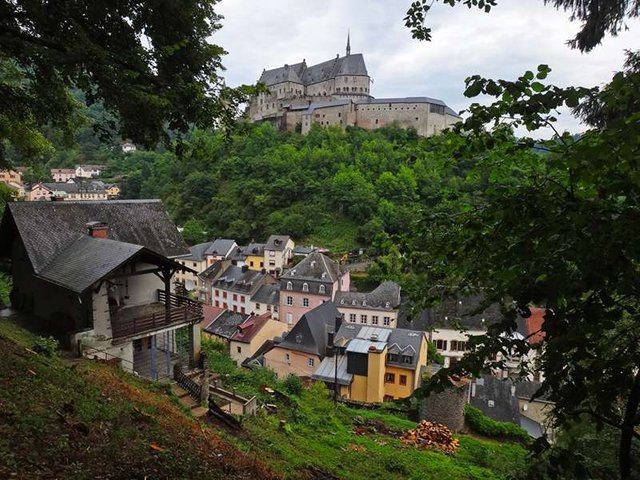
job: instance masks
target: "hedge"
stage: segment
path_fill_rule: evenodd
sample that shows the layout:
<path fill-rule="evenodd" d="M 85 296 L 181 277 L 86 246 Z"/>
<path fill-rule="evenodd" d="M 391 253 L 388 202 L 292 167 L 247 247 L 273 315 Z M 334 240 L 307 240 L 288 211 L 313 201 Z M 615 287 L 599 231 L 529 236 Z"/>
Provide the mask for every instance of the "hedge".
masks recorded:
<path fill-rule="evenodd" d="M 500 440 L 514 441 L 525 444 L 530 443 L 532 439 L 526 430 L 515 424 L 510 422 L 502 422 L 494 420 L 483 414 L 481 410 L 469 404 L 465 405 L 465 419 L 468 427 L 475 433 L 483 436 Z"/>

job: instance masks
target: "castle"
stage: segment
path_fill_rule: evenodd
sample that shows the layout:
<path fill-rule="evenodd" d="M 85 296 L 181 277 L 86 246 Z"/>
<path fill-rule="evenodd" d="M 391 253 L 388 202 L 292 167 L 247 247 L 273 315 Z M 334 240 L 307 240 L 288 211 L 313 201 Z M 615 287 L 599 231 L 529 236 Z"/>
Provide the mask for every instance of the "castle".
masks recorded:
<path fill-rule="evenodd" d="M 461 120 L 459 116 L 441 100 L 425 97 L 385 98 L 374 98 L 370 91 L 371 79 L 368 73 L 363 55 L 359 53 L 351 54 L 350 40 L 348 35 L 345 55 L 309 67 L 304 60 L 300 63 L 263 71 L 259 81 L 267 86 L 267 91 L 251 98 L 248 114 L 252 122 L 270 121 L 280 129 L 292 131 L 299 127 L 306 134 L 314 123 L 323 126 L 357 126 L 370 130 L 394 123 L 406 128 L 413 126 L 421 137 L 433 135 Z"/>

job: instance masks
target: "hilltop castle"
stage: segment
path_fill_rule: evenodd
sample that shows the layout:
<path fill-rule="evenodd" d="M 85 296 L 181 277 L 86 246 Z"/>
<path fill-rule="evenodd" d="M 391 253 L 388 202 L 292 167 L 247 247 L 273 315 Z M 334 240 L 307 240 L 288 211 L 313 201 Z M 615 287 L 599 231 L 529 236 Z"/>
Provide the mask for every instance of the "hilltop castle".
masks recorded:
<path fill-rule="evenodd" d="M 363 55 L 359 53 L 351 54 L 350 40 L 347 36 L 346 55 L 308 67 L 305 60 L 299 63 L 263 71 L 259 81 L 265 84 L 268 91 L 252 98 L 248 113 L 252 122 L 270 121 L 280 129 L 294 131 L 299 124 L 303 134 L 307 133 L 314 123 L 324 126 L 337 125 L 345 126 L 349 125 L 372 129 L 395 123 L 403 127 L 414 127 L 420 136 L 430 136 L 459 121 L 460 117 L 441 100 L 425 97 L 387 98 L 374 98 L 370 91 L 371 79 L 368 73 Z"/>

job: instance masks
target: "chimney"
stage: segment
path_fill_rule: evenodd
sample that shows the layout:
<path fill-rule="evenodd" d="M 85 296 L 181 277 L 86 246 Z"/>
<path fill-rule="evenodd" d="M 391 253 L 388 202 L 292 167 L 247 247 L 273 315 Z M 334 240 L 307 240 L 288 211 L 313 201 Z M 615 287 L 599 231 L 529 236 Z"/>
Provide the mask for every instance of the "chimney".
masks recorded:
<path fill-rule="evenodd" d="M 98 238 L 108 238 L 108 226 L 105 222 L 93 221 L 86 224 L 88 230 L 88 234 L 93 237 Z"/>

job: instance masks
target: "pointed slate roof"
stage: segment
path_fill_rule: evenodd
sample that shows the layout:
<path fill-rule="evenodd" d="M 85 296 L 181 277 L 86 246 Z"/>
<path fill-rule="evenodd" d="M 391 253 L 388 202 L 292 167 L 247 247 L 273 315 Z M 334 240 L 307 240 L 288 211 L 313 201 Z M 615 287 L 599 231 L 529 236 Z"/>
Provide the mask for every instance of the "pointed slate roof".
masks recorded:
<path fill-rule="evenodd" d="M 340 314 L 332 302 L 325 302 L 302 316 L 302 317 L 277 347 L 307 353 L 314 354 L 324 358 L 328 340 L 328 333 L 334 331 L 336 319 Z"/>

